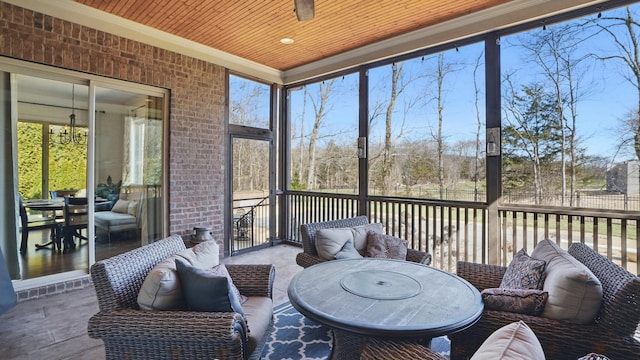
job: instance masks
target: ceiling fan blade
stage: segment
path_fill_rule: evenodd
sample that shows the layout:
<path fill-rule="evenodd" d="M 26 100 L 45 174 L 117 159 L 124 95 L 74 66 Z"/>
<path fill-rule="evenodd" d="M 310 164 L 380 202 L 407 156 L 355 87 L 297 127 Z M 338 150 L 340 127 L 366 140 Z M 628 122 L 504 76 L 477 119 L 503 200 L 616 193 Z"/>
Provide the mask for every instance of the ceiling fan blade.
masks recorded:
<path fill-rule="evenodd" d="M 314 7 L 314 0 L 294 0 L 296 14 L 298 21 L 302 21 L 309 20 L 313 19 L 315 14 Z"/>

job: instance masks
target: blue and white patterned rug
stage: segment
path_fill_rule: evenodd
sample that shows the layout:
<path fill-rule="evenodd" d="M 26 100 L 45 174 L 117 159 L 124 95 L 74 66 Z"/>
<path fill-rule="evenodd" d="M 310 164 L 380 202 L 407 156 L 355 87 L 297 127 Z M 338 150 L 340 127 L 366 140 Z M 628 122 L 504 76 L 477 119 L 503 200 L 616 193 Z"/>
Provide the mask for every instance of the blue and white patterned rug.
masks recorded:
<path fill-rule="evenodd" d="M 284 360 L 288 359 L 293 360 L 303 359 L 312 360 L 322 360 L 327 359 L 331 351 L 332 337 L 330 330 L 326 327 L 301 315 L 289 302 L 277 306 L 274 310 L 274 329 L 264 348 L 262 356 L 262 360 Z M 440 337 L 432 340 L 431 348 L 444 356 L 449 357 L 450 345 L 449 340 L 445 337 Z"/>

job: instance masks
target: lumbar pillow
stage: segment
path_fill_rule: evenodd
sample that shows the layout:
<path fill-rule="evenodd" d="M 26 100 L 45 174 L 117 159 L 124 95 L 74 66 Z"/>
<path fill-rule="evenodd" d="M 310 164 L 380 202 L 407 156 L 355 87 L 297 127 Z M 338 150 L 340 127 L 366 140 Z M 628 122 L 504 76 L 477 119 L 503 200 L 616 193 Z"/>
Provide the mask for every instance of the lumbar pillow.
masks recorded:
<path fill-rule="evenodd" d="M 541 290 L 533 289 L 514 289 L 490 288 L 482 291 L 481 294 L 485 307 L 485 309 L 511 312 L 537 316 L 541 314 L 548 298 L 548 293 Z"/>
<path fill-rule="evenodd" d="M 543 286 L 546 263 L 544 260 L 538 260 L 527 255 L 525 250 L 521 249 L 514 257 L 507 269 L 500 284 L 500 288 L 517 289 L 542 289 Z"/>
<path fill-rule="evenodd" d="M 156 265 L 147 275 L 142 285 L 137 298 L 138 305 L 144 310 L 169 310 L 184 309 L 186 305 L 182 293 L 180 281 L 177 275 L 176 270 L 175 259 L 180 258 L 185 260 L 190 264 L 202 269 L 208 269 L 219 265 L 219 247 L 214 241 L 200 243 L 192 248 L 186 249 L 169 257 Z"/>
<path fill-rule="evenodd" d="M 352 240 L 348 240 L 340 251 L 335 255 L 335 259 L 356 259 L 364 257 L 356 250 L 356 249 L 353 244 Z"/>
<path fill-rule="evenodd" d="M 328 229 L 318 229 L 316 232 L 316 237 L 315 244 L 319 257 L 325 260 L 331 260 L 335 259 L 336 254 L 340 251 L 348 241 L 353 242 L 353 235 L 350 228 L 330 228 Z"/>
<path fill-rule="evenodd" d="M 497 330 L 487 338 L 471 358 L 471 360 L 492 360 L 499 359 L 504 360 L 519 359 L 537 360 L 539 359 L 544 360 L 545 356 L 541 345 L 533 332 L 523 321 L 518 321 L 505 326 Z"/>
<path fill-rule="evenodd" d="M 390 235 L 369 231 L 367 235 L 367 257 L 376 258 L 383 258 L 405 260 L 407 253 L 408 241 L 404 239 L 394 237 Z"/>
<path fill-rule="evenodd" d="M 175 261 L 178 276 L 182 285 L 182 291 L 188 310 L 194 311 L 213 312 L 236 312 L 244 315 L 239 299 L 231 288 L 231 282 L 226 276 L 217 276 L 202 269 L 199 269 L 190 265 L 185 261 L 179 258 Z"/>
<path fill-rule="evenodd" d="M 378 233 L 383 233 L 383 227 L 381 223 L 371 223 L 365 225 L 357 226 L 350 228 L 353 234 L 354 246 L 361 255 L 366 254 L 367 246 L 367 240 L 368 232 L 371 231 Z"/>
<path fill-rule="evenodd" d="M 565 320 L 580 324 L 591 323 L 599 311 L 602 299 L 602 285 L 598 278 L 583 264 L 553 242 L 547 239 L 540 241 L 532 253 L 532 257 L 547 261 L 546 276 L 543 289 L 549 293 L 548 301 L 541 316 L 558 320 Z"/>

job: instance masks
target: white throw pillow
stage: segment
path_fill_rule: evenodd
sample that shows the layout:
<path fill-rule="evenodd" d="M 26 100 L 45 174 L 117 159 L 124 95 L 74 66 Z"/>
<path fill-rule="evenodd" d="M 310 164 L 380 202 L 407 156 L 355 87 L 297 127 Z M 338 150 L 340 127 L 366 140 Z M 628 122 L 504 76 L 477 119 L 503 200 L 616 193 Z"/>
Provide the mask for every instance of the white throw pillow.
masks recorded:
<path fill-rule="evenodd" d="M 497 330 L 489 336 L 471 358 L 471 360 L 519 360 L 523 359 L 532 360 L 544 360 L 545 356 L 541 344 L 533 332 L 523 321 L 518 321 L 507 325 Z"/>
<path fill-rule="evenodd" d="M 371 223 L 369 224 L 363 225 L 350 228 L 353 234 L 354 244 L 355 248 L 361 254 L 366 254 L 367 248 L 367 235 L 370 230 L 377 233 L 383 233 L 383 228 L 381 223 Z"/>
<path fill-rule="evenodd" d="M 553 242 L 547 239 L 540 241 L 532 253 L 530 257 L 546 261 L 546 275 L 543 288 L 549 294 L 547 302 L 541 316 L 558 320 L 564 320 L 580 324 L 591 323 L 599 311 L 602 299 L 602 285 L 598 278 L 583 264 Z"/>
<path fill-rule="evenodd" d="M 180 258 L 184 259 L 192 266 L 202 269 L 209 269 L 219 264 L 219 246 L 213 241 L 198 244 L 192 248 L 187 249 L 173 255 L 156 265 L 147 275 L 142 285 L 137 298 L 138 305 L 144 310 L 169 310 L 182 309 L 186 307 L 176 269 L 175 259 Z"/>
<path fill-rule="evenodd" d="M 127 212 L 128 214 L 133 216 L 136 217 L 138 216 L 139 202 L 140 201 L 135 200 L 131 200 L 128 205 Z"/>
<path fill-rule="evenodd" d="M 121 199 L 118 199 L 110 211 L 114 212 L 126 214 L 128 213 L 129 201 Z"/>
<path fill-rule="evenodd" d="M 325 260 L 334 260 L 336 255 L 344 246 L 349 241 L 353 241 L 353 234 L 350 228 L 330 228 L 328 229 L 318 229 L 316 232 L 315 244 L 319 257 Z"/>

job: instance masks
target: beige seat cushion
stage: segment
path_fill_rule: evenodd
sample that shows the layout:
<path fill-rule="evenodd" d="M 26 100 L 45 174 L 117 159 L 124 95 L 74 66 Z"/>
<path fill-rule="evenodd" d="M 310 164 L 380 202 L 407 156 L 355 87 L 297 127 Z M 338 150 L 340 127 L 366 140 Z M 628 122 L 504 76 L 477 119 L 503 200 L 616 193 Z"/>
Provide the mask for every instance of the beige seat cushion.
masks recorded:
<path fill-rule="evenodd" d="M 545 356 L 541 345 L 535 334 L 523 321 L 518 321 L 507 325 L 497 330 L 487 338 L 471 358 L 471 360 L 520 360 L 524 359 L 531 360 L 544 360 Z"/>
<path fill-rule="evenodd" d="M 547 239 L 540 242 L 531 254 L 532 257 L 546 261 L 546 276 L 544 282 L 543 290 L 548 292 L 548 299 L 541 316 L 558 320 L 564 320 L 580 324 L 591 323 L 599 311 L 602 299 L 602 286 L 598 278 L 584 265 L 577 260 L 566 251 Z"/>
<path fill-rule="evenodd" d="M 137 300 L 141 309 L 148 310 L 165 310 L 184 309 L 186 305 L 184 301 L 180 284 L 176 269 L 175 259 L 179 257 L 186 260 L 190 265 L 203 269 L 209 269 L 219 264 L 219 246 L 213 241 L 207 241 L 173 255 L 159 263 L 149 272 L 144 281 L 139 292 Z"/>
<path fill-rule="evenodd" d="M 273 317 L 273 303 L 271 299 L 267 297 L 260 297 L 250 296 L 242 306 L 247 322 L 249 329 L 248 349 L 247 353 L 252 353 L 256 347 L 257 344 L 264 340 L 263 338 L 268 330 Z"/>

